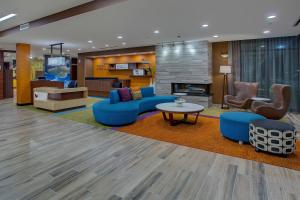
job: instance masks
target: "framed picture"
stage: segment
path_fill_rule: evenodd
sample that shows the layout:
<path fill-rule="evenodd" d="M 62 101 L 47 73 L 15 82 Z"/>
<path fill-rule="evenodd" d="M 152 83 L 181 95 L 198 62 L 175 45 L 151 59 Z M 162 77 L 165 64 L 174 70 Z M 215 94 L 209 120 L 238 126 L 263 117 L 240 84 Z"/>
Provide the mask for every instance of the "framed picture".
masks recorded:
<path fill-rule="evenodd" d="M 145 74 L 145 70 L 143 69 L 134 69 L 133 71 L 133 75 L 136 76 L 144 76 Z"/>
<path fill-rule="evenodd" d="M 116 64 L 115 68 L 118 70 L 124 69 L 128 69 L 129 67 L 129 65 L 127 64 Z"/>

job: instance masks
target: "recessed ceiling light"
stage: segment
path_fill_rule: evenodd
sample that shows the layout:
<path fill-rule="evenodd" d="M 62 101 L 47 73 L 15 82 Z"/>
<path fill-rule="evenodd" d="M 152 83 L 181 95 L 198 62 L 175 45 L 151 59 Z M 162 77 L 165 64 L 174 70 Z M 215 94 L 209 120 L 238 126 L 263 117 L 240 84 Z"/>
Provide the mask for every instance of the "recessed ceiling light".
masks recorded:
<path fill-rule="evenodd" d="M 94 46 L 91 48 L 95 49 L 97 47 Z"/>
<path fill-rule="evenodd" d="M 276 15 L 271 15 L 267 17 L 269 19 L 273 19 L 277 17 Z"/>
<path fill-rule="evenodd" d="M 203 28 L 208 27 L 208 24 L 203 24 L 202 26 Z"/>
<path fill-rule="evenodd" d="M 125 46 L 126 44 L 126 42 L 124 42 L 121 44 Z"/>
<path fill-rule="evenodd" d="M 16 14 L 11 14 L 7 15 L 3 17 L 0 18 L 0 22 L 4 21 L 16 16 Z"/>
<path fill-rule="evenodd" d="M 89 40 L 88 43 L 93 43 L 93 41 L 91 40 Z"/>
<path fill-rule="evenodd" d="M 269 34 L 270 32 L 270 30 L 266 30 L 262 32 L 265 34 Z"/>
<path fill-rule="evenodd" d="M 119 39 L 123 39 L 123 36 L 120 35 L 116 37 Z"/>
<path fill-rule="evenodd" d="M 155 30 L 154 32 L 155 34 L 159 34 L 161 32 L 159 30 Z"/>
<path fill-rule="evenodd" d="M 109 47 L 108 43 L 107 45 L 106 43 L 105 47 Z"/>
<path fill-rule="evenodd" d="M 213 35 L 214 38 L 219 38 L 219 35 Z"/>

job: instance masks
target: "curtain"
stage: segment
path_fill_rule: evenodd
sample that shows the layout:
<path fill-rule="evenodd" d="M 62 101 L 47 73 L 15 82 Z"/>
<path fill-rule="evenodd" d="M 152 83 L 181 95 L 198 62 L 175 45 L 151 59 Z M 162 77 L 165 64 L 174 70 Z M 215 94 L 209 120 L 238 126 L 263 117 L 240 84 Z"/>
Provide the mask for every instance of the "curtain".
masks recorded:
<path fill-rule="evenodd" d="M 229 54 L 228 61 L 229 65 L 233 66 L 232 67 L 232 74 L 230 75 L 229 84 L 228 83 L 229 89 L 229 94 L 234 95 L 234 84 L 232 84 L 236 81 L 240 81 L 240 41 L 235 41 L 233 42 L 229 42 L 228 48 L 228 56 Z"/>
<path fill-rule="evenodd" d="M 290 111 L 300 112 L 300 103 L 299 76 L 300 60 L 299 56 L 300 40 L 300 36 L 295 36 L 293 37 L 287 37 L 273 38 L 249 40 L 237 41 L 232 42 L 232 62 L 235 80 L 250 82 L 259 82 L 259 87 L 258 96 L 271 98 L 271 87 L 273 83 L 286 84 L 292 86 L 292 99 L 290 109 Z"/>

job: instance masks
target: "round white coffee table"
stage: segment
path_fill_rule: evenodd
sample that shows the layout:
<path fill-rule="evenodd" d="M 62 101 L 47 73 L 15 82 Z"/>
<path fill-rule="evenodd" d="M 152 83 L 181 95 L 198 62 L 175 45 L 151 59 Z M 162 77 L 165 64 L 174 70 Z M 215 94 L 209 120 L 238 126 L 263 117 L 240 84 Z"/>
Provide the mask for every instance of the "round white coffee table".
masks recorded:
<path fill-rule="evenodd" d="M 192 103 L 183 103 L 182 106 L 179 106 L 175 103 L 164 103 L 156 105 L 156 108 L 162 112 L 164 120 L 169 122 L 172 127 L 181 123 L 190 124 L 196 124 L 198 119 L 199 113 L 203 111 L 204 110 L 204 106 Z M 174 120 L 174 114 L 183 114 L 184 116 L 185 117 L 181 120 Z M 196 114 L 195 121 L 192 122 L 188 121 L 188 115 L 190 114 Z M 167 118 L 167 113 L 169 116 L 169 118 Z"/>

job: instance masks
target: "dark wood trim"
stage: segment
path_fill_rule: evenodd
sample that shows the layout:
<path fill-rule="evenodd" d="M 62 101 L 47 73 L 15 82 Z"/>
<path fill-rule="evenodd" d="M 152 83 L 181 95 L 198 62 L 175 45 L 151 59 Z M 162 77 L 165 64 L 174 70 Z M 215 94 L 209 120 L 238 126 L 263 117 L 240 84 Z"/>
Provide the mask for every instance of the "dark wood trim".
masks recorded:
<path fill-rule="evenodd" d="M 14 50 L 5 50 L 1 49 L 0 52 L 7 53 L 16 53 L 16 51 Z"/>
<path fill-rule="evenodd" d="M 59 101 L 68 100 L 79 99 L 84 98 L 84 92 L 82 91 L 77 91 L 79 92 L 74 92 L 58 93 L 53 93 L 55 94 L 49 93 L 48 95 L 48 99 L 51 100 L 55 100 Z"/>
<path fill-rule="evenodd" d="M 17 106 L 25 106 L 32 105 L 32 103 L 25 103 L 23 104 L 17 103 Z"/>
<path fill-rule="evenodd" d="M 144 46 L 140 47 L 136 47 L 120 49 L 107 50 L 103 51 L 88 52 L 80 53 L 77 55 L 84 57 L 104 56 L 110 55 L 123 54 L 140 53 L 151 52 L 155 52 L 155 46 Z"/>
<path fill-rule="evenodd" d="M 3 71 L 4 65 L 4 52 L 2 51 L 0 51 L 0 99 L 4 99 L 4 69 Z"/>
<path fill-rule="evenodd" d="M 95 10 L 112 5 L 118 3 L 123 2 L 128 0 L 94 0 L 83 4 L 79 5 L 60 12 L 43 17 L 29 22 L 30 28 L 33 28 L 41 26 L 61 20 L 68 18 L 88 12 Z M 13 33 L 21 31 L 20 30 L 20 25 L 1 31 L 0 32 L 0 37 Z"/>

